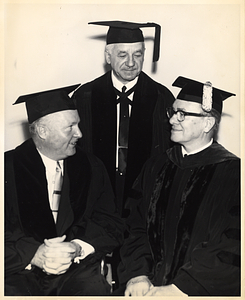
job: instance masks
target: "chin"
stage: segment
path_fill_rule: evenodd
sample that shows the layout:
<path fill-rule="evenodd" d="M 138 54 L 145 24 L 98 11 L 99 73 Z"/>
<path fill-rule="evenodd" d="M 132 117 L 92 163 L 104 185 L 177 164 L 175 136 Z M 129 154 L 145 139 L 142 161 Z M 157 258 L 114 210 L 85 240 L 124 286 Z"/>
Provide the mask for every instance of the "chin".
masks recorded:
<path fill-rule="evenodd" d="M 125 73 L 124 76 L 124 78 L 122 79 L 126 80 L 130 80 L 131 81 L 135 79 L 138 75 L 139 74 L 131 73 Z"/>
<path fill-rule="evenodd" d="M 170 138 L 173 142 L 178 143 L 180 142 L 180 138 L 176 137 L 176 135 L 175 134 L 171 134 L 171 137 Z"/>
<path fill-rule="evenodd" d="M 72 156 L 76 153 L 76 149 L 74 146 L 74 148 L 70 150 L 67 154 L 67 156 Z"/>
<path fill-rule="evenodd" d="M 76 148 L 74 148 L 73 152 L 72 150 L 70 156 L 74 155 L 76 152 Z"/>

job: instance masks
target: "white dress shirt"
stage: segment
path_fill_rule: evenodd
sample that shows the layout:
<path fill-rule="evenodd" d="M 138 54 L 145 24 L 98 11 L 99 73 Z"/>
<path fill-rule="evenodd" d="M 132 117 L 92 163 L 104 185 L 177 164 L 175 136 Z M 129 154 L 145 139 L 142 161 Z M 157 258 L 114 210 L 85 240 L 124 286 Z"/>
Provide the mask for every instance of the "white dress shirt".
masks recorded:
<path fill-rule="evenodd" d="M 52 197 L 54 189 L 54 185 L 56 172 L 57 161 L 51 159 L 44 155 L 38 150 L 39 153 L 41 157 L 46 170 L 47 187 L 48 191 L 49 200 L 50 206 L 51 208 L 52 201 Z M 60 160 L 59 163 L 60 163 L 62 175 L 63 175 L 63 160 Z"/>
<path fill-rule="evenodd" d="M 56 170 L 57 161 L 55 161 L 49 158 L 44 155 L 37 149 L 41 157 L 45 167 L 46 171 L 47 184 L 48 192 L 50 206 L 51 208 L 52 193 L 53 195 L 54 186 L 54 182 Z M 77 243 L 81 246 L 81 256 L 75 258 L 74 261 L 75 263 L 79 263 L 79 261 L 95 251 L 94 247 L 91 245 L 83 241 L 78 239 L 74 239 L 73 241 Z M 59 161 L 61 167 L 62 173 L 63 176 L 64 168 L 64 164 L 63 159 Z M 30 265 L 29 264 L 26 268 L 26 269 L 30 269 Z"/>
<path fill-rule="evenodd" d="M 211 141 L 207 144 L 202 147 L 199 148 L 195 150 L 188 153 L 184 148 L 182 145 L 181 147 L 183 158 L 186 154 L 187 155 L 195 154 L 209 147 L 213 143 L 213 139 L 211 139 Z"/>

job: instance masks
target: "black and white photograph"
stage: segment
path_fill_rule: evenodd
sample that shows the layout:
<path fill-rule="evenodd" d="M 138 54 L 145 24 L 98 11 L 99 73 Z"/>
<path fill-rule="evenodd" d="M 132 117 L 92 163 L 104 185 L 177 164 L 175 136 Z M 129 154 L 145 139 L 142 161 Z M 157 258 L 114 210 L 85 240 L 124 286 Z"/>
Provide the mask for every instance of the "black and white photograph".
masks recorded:
<path fill-rule="evenodd" d="M 244 160 L 244 1 L 182 1 L 80 1 L 72 2 L 63 1 L 3 2 L 3 6 L 2 135 L 3 158 L 2 162 L 3 202 L 3 269 L 2 296 L 21 297 L 56 296 L 69 297 L 76 296 L 104 298 L 115 297 L 187 297 L 244 297 L 243 239 L 244 211 Z"/>

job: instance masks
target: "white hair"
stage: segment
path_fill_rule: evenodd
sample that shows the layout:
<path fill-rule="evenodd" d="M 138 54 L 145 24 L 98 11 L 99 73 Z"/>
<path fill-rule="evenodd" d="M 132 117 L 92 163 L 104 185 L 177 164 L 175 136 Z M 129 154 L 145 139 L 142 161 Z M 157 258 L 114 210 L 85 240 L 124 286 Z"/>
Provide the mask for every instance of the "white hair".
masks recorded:
<path fill-rule="evenodd" d="M 109 44 L 105 46 L 105 52 L 109 54 L 111 54 L 115 45 L 116 44 Z"/>

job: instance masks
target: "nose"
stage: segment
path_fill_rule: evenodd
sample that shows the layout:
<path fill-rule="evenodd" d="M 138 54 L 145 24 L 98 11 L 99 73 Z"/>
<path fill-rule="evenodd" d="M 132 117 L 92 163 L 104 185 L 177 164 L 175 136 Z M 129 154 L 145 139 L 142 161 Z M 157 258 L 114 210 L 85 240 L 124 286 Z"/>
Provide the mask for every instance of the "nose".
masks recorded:
<path fill-rule="evenodd" d="M 128 57 L 126 61 L 126 65 L 129 67 L 135 66 L 134 65 L 135 63 L 134 56 L 130 54 L 129 56 L 128 54 Z"/>
<path fill-rule="evenodd" d="M 77 125 L 74 133 L 74 135 L 75 137 L 80 138 L 82 137 L 82 133 L 78 126 Z"/>
<path fill-rule="evenodd" d="M 175 122 L 175 124 L 179 124 L 179 122 L 177 118 L 177 114 L 175 112 L 169 120 L 169 122 L 172 126 Z"/>

